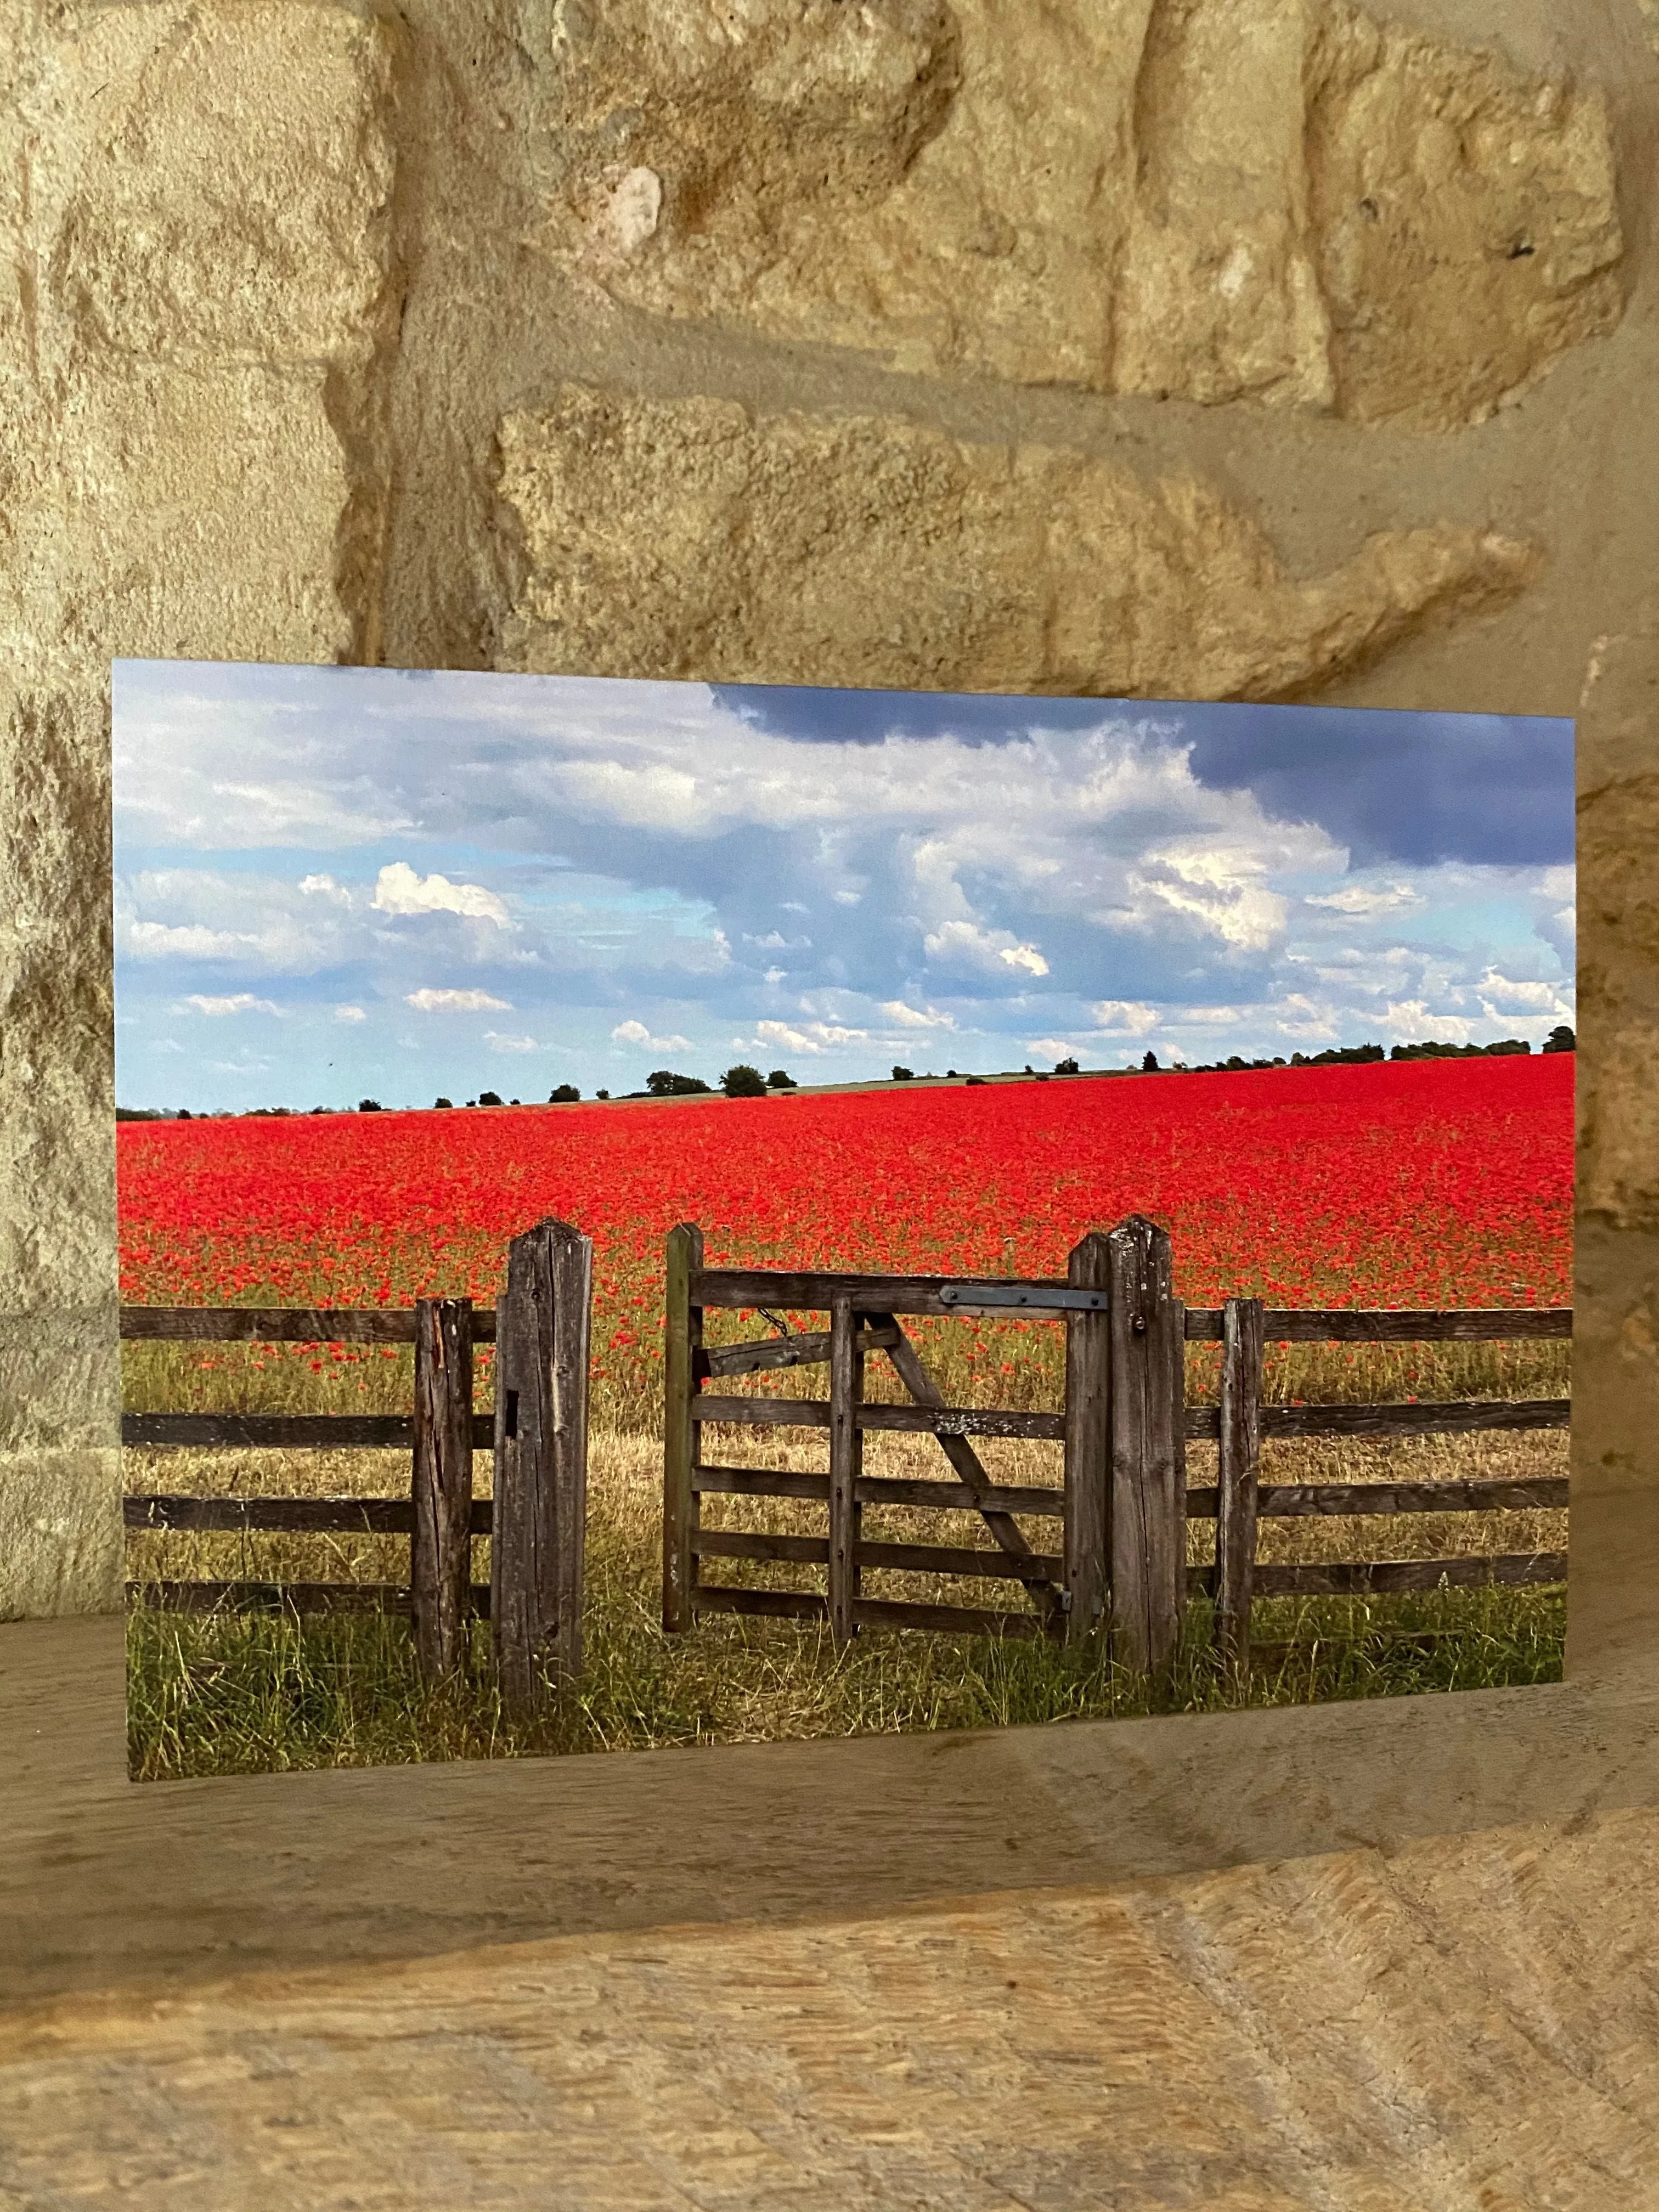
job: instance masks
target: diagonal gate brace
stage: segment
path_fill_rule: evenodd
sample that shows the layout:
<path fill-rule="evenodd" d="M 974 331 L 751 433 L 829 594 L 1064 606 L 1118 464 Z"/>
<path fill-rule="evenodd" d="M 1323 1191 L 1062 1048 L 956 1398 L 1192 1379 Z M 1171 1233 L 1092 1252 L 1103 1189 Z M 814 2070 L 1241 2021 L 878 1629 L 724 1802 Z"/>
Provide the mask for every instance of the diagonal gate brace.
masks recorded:
<path fill-rule="evenodd" d="M 945 1404 L 944 1395 L 894 1315 L 872 1312 L 867 1322 L 884 1338 L 890 1328 L 893 1340 L 884 1347 L 915 1403 L 936 1408 Z M 939 1433 L 936 1439 L 962 1481 L 981 1493 L 994 1493 L 997 1487 L 968 1438 Z M 976 1507 L 999 1546 L 1012 1558 L 1030 1559 L 1033 1548 L 1012 1516 L 987 1501 Z M 1050 1624 L 1058 1626 L 1066 1613 L 1066 1594 L 1042 1571 L 1035 1569 L 1030 1579 L 1020 1578 L 1034 1600 L 1041 1605 Z"/>

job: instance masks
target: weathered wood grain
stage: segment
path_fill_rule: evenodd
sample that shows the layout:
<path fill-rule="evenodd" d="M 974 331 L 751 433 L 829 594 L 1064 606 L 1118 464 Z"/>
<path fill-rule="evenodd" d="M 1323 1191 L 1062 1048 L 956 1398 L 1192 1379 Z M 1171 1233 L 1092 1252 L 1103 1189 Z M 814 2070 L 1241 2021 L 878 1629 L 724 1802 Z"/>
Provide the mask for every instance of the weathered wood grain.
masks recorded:
<path fill-rule="evenodd" d="M 1261 1405 L 1260 1415 L 1261 1436 L 1266 1439 L 1315 1436 L 1379 1437 L 1564 1429 L 1571 1427 L 1571 1399 L 1536 1401 L 1464 1401 L 1356 1404 Z M 1188 1407 L 1184 1430 L 1188 1441 L 1216 1440 L 1220 1433 L 1220 1416 L 1218 1406 Z"/>
<path fill-rule="evenodd" d="M 491 1552 L 495 1647 L 503 1699 L 514 1710 L 532 1707 L 550 1678 L 560 1688 L 574 1682 L 581 1673 L 580 1603 L 586 1512 L 586 1395 L 592 1245 L 568 1224 L 547 1219 L 511 1241 L 506 1293 L 501 1303 L 496 1372 L 495 1518 Z"/>
<path fill-rule="evenodd" d="M 861 1329 L 848 1292 L 837 1291 L 831 1300 L 828 1573 L 829 1617 L 832 1636 L 837 1644 L 846 1644 L 857 1632 L 853 1607 L 860 1593 L 859 1536 L 862 1514 L 855 1487 L 862 1468 L 862 1438 L 858 1419 L 864 1383 L 864 1361 L 857 1343 Z"/>
<path fill-rule="evenodd" d="M 867 1568 L 911 1572 L 1026 1580 L 1034 1566 L 1055 1577 L 1060 1573 L 1062 1563 L 1059 1554 L 1032 1554 L 1024 1559 L 985 1547 L 958 1547 L 864 1540 L 858 1547 L 858 1561 Z"/>
<path fill-rule="evenodd" d="M 805 1332 L 705 1349 L 700 1371 L 702 1377 L 718 1379 L 742 1374 L 828 1363 L 831 1344 L 828 1332 Z M 875 1351 L 890 1348 L 896 1338 L 896 1325 L 890 1322 L 885 1327 L 867 1328 L 861 1333 L 860 1349 L 866 1356 Z"/>
<path fill-rule="evenodd" d="M 1258 1298 L 1230 1298 L 1224 1310 L 1219 1415 L 1217 1560 L 1213 1639 L 1221 1662 L 1241 1673 L 1249 1668 L 1252 1583 L 1255 1560 L 1261 1435 L 1260 1405 L 1263 1365 L 1263 1306 Z"/>
<path fill-rule="evenodd" d="M 414 1440 L 412 1455 L 410 1582 L 416 1646 L 422 1678 L 432 1684 L 453 1673 L 465 1656 L 471 1558 L 473 1370 L 471 1299 L 416 1301 L 416 1310 Z"/>
<path fill-rule="evenodd" d="M 828 1502 L 829 1475 L 761 1468 L 736 1468 L 699 1463 L 691 1472 L 691 1487 L 696 1495 L 720 1494 L 800 1498 L 817 1502 Z"/>
<path fill-rule="evenodd" d="M 1257 1511 L 1261 1517 L 1289 1517 L 1565 1510 L 1569 1504 L 1570 1480 L 1564 1477 L 1527 1480 L 1450 1479 L 1411 1482 L 1259 1486 Z M 1216 1517 L 1218 1495 L 1215 1487 L 1192 1487 L 1188 1492 L 1188 1516 L 1201 1519 Z"/>
<path fill-rule="evenodd" d="M 340 1533 L 408 1535 L 413 1533 L 415 1507 L 411 1498 L 209 1497 L 161 1493 L 130 1494 L 123 1501 L 124 1522 L 128 1530 L 184 1530 L 203 1532 Z M 491 1515 L 490 1501 L 473 1501 L 471 1533 L 489 1534 Z"/>
<path fill-rule="evenodd" d="M 690 1284 L 702 1267 L 703 1235 L 695 1224 L 681 1224 L 668 1234 L 665 1260 L 663 1623 L 665 1632 L 680 1633 L 690 1628 L 693 1617 L 692 1595 L 696 1571 L 690 1539 L 699 1515 L 692 1472 L 699 1459 L 696 1363 L 702 1348 L 702 1310 L 691 1300 Z"/>
<path fill-rule="evenodd" d="M 1074 1312 L 1066 1315 L 1064 1436 L 1064 1583 L 1067 1601 L 1067 1634 L 1074 1640 L 1096 1633 L 1106 1624 L 1109 1579 L 1112 1472 L 1110 1411 L 1111 1342 L 1109 1314 Z M 1109 1241 L 1103 1232 L 1091 1231 L 1068 1255 L 1067 1284 L 1079 1289 L 1108 1289 L 1111 1279 Z"/>
<path fill-rule="evenodd" d="M 699 1559 L 717 1558 L 825 1565 L 830 1557 L 829 1538 L 768 1532 L 723 1530 L 700 1527 L 692 1533 L 693 1551 Z"/>
<path fill-rule="evenodd" d="M 1173 1297 L 1170 1233 L 1143 1216 L 1132 1216 L 1109 1234 L 1111 1368 L 1109 1390 L 1112 1487 L 1110 1514 L 1110 1615 L 1115 1649 L 1136 1670 L 1160 1669 L 1172 1660 L 1178 1644 L 1184 1604 L 1185 1519 L 1183 1310 Z"/>
<path fill-rule="evenodd" d="M 1042 1618 L 1034 1613 L 1001 1613 L 982 1609 L 860 1597 L 856 1603 L 857 1622 L 861 1625 L 971 1635 L 1034 1636 L 1046 1632 Z M 695 1594 L 696 1611 L 823 1621 L 828 1615 L 828 1600 L 814 1594 L 741 1589 L 730 1586 L 700 1584 Z"/>
<path fill-rule="evenodd" d="M 948 1282 L 956 1291 L 967 1293 L 976 1281 L 993 1290 L 1024 1289 L 1038 1300 L 1042 1291 L 1066 1287 L 1046 1279 L 962 1279 L 946 1276 L 896 1276 L 785 1271 L 702 1269 L 695 1279 L 692 1295 L 706 1309 L 762 1308 L 779 1311 L 829 1312 L 836 1295 L 848 1294 L 855 1310 L 913 1315 L 962 1316 L 962 1306 L 945 1304 L 938 1292 Z M 1020 1310 L 1020 1317 L 1044 1318 L 1040 1303 Z"/>
<path fill-rule="evenodd" d="M 129 1602 L 144 1609 L 189 1613 L 295 1612 L 301 1614 L 343 1612 L 404 1613 L 410 1610 L 411 1593 L 408 1585 L 391 1583 L 278 1583 L 228 1581 L 133 1580 L 125 1584 Z M 488 1585 L 473 1585 L 469 1593 L 469 1610 L 481 1617 L 489 1616 L 490 1593 Z"/>
<path fill-rule="evenodd" d="M 1030 1562 L 1034 1549 L 1006 1509 L 992 1499 L 994 1486 L 986 1468 L 965 1437 L 935 1432 L 938 1443 L 963 1486 L 975 1493 L 974 1505 L 1000 1547 L 1013 1558 Z M 916 1404 L 938 1409 L 945 1406 L 944 1392 L 894 1316 L 872 1316 L 895 1333 L 888 1354 L 897 1375 Z M 1060 1583 L 1034 1569 L 1021 1577 L 1054 1626 L 1064 1625 L 1064 1598 Z"/>
<path fill-rule="evenodd" d="M 1044 1619 L 1037 1613 L 1007 1613 L 980 1608 L 889 1600 L 861 1598 L 857 1605 L 860 1625 L 978 1636 L 1039 1637 L 1048 1633 Z"/>
<path fill-rule="evenodd" d="M 278 1309 L 241 1307 L 169 1307 L 124 1304 L 119 1313 L 119 1335 L 125 1340 L 414 1343 L 416 1326 L 414 1308 L 361 1309 Z M 473 1341 L 494 1342 L 494 1310 L 474 1309 Z"/>
<path fill-rule="evenodd" d="M 1506 1341 L 1529 1339 L 1571 1339 L 1573 1310 L 1567 1308 L 1506 1310 L 1269 1310 L 1264 1312 L 1264 1339 L 1269 1342 L 1380 1342 Z M 1187 1341 L 1220 1341 L 1223 1328 L 1223 1310 L 1189 1308 L 1184 1333 Z"/>
<path fill-rule="evenodd" d="M 861 1502 L 921 1509 L 979 1511 L 989 1525 L 993 1514 L 1065 1518 L 1064 1492 L 1055 1488 L 990 1483 L 985 1486 L 908 1479 L 864 1477 L 860 1480 L 857 1492 Z"/>
<path fill-rule="evenodd" d="M 405 1415 L 320 1415 L 164 1413 L 122 1414 L 121 1439 L 125 1446 L 150 1449 L 198 1449 L 214 1447 L 323 1449 L 413 1448 L 414 1419 Z"/>
<path fill-rule="evenodd" d="M 1255 1570 L 1255 1596 L 1365 1595 L 1430 1590 L 1441 1586 L 1517 1585 L 1565 1583 L 1567 1573 L 1566 1553 L 1462 1556 L 1438 1559 L 1260 1565 Z"/>
<path fill-rule="evenodd" d="M 1057 1440 L 1063 1437 L 1063 1415 L 982 1408 L 909 1407 L 866 1403 L 858 1409 L 854 1423 L 859 1431 L 952 1436 L 976 1435 Z M 691 1398 L 691 1415 L 701 1422 L 827 1428 L 830 1425 L 830 1401 L 793 1398 L 720 1395 L 702 1392 Z"/>

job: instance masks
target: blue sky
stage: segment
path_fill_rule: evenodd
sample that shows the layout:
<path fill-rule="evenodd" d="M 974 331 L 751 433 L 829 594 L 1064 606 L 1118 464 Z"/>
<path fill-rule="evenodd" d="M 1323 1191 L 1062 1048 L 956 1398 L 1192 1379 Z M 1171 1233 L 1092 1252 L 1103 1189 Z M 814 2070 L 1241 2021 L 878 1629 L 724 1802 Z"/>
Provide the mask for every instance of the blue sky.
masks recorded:
<path fill-rule="evenodd" d="M 1573 726 L 1558 719 L 839 691 L 474 673 L 123 661 L 113 671 L 118 1091 L 123 1104 L 216 1108 L 463 1100 L 486 1088 L 530 1101 L 562 1081 L 623 1093 L 664 1065 L 713 1078 L 739 1058 L 820 1083 L 885 1075 L 891 1065 L 986 1073 L 1075 1055 L 1086 1066 L 1310 1052 L 1335 1042 L 1542 1038 L 1573 1009 Z"/>

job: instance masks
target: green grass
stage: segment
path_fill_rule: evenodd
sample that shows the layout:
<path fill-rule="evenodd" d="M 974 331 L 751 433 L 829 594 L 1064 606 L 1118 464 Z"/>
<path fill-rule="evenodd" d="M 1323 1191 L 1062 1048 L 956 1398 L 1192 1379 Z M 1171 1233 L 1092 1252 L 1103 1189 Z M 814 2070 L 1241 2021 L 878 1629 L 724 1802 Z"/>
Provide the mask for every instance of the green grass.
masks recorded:
<path fill-rule="evenodd" d="M 1223 1676 L 1207 1651 L 1207 1609 L 1194 1606 L 1182 1658 L 1167 1679 L 1154 1682 L 1113 1665 L 1102 1650 L 1042 1642 L 867 1631 L 840 1651 L 823 1630 L 786 1622 L 706 1619 L 686 1638 L 665 1638 L 643 1606 L 613 1607 L 589 1620 L 589 1665 L 579 1698 L 526 1723 L 503 1717 L 489 1673 L 487 1627 L 476 1628 L 471 1665 L 453 1686 L 429 1691 L 420 1681 L 407 1623 L 385 1615 L 185 1617 L 135 1612 L 128 1627 L 130 1760 L 135 1778 L 690 1745 L 720 1741 L 992 1727 L 1488 1688 L 1559 1679 L 1565 1625 L 1565 1595 L 1558 1589 L 1447 1591 L 1393 1602 L 1328 1601 L 1258 1607 L 1259 1662 L 1244 1686 Z"/>
<path fill-rule="evenodd" d="M 491 1682 L 484 1628 L 464 1677 L 439 1692 L 421 1684 L 405 1621 L 374 1616 L 183 1616 L 135 1610 L 129 1625 L 129 1757 L 136 1778 L 979 1727 L 1494 1687 L 1554 1680 L 1561 1672 L 1565 1599 L 1559 1589 L 1455 1589 L 1392 1599 L 1262 1601 L 1253 1614 L 1258 1662 L 1245 1686 L 1220 1676 L 1207 1653 L 1207 1607 L 1194 1604 L 1180 1663 L 1158 1683 L 1134 1677 L 1090 1648 L 868 1628 L 842 1651 L 812 1625 L 706 1615 L 688 1635 L 668 1638 L 659 1628 L 661 1445 L 649 1432 L 656 1403 L 636 1422 L 596 1425 L 591 1447 L 585 1680 L 578 1698 L 527 1723 L 502 1716 Z M 253 1346 L 126 1346 L 129 1407 L 405 1412 L 410 1401 L 410 1355 L 368 1347 L 342 1361 Z M 1270 1364 L 1268 1395 L 1311 1400 L 1560 1396 L 1570 1390 L 1570 1346 L 1279 1347 Z M 1321 1482 L 1558 1475 L 1566 1471 L 1565 1434 L 1492 1432 L 1452 1438 L 1280 1440 L 1263 1449 L 1265 1482 Z M 1565 1512 L 1263 1520 L 1258 1555 L 1264 1562 L 1559 1551 L 1567 1543 Z M 399 1539 L 143 1533 L 131 1540 L 128 1571 L 137 1578 L 406 1581 L 407 1543 Z M 406 1453 L 129 1452 L 127 1487 L 213 1494 L 406 1495 Z M 928 1352 L 951 1401 L 1039 1407 L 1059 1402 L 1058 1338 L 1038 1325 L 986 1331 L 950 1322 L 933 1332 Z M 730 1430 L 707 1440 L 711 1459 L 823 1471 L 822 1431 Z M 1011 1583 L 872 1573 L 867 1595 L 1004 1609 L 1024 1603 Z M 971 1515 L 870 1507 L 866 1535 L 902 1542 L 983 1543 L 984 1527 Z M 708 1499 L 709 1525 L 821 1534 L 823 1509 L 783 1499 Z M 1058 1486 L 1059 1446 L 988 1440 L 982 1453 L 996 1480 Z M 866 1439 L 869 1473 L 937 1477 L 942 1467 L 931 1438 L 893 1436 Z M 819 1569 L 720 1561 L 719 1581 L 804 1589 L 818 1586 Z M 1213 1396 L 1215 1348 L 1188 1347 L 1189 1395 Z M 812 1395 L 823 1383 L 809 1374 L 744 1378 L 744 1386 Z M 1188 1447 L 1188 1482 L 1214 1482 L 1214 1446 Z M 1193 1523 L 1188 1560 L 1212 1556 L 1213 1523 Z M 1059 1523 L 1034 1518 L 1027 1528 L 1041 1548 L 1058 1547 Z M 877 1361 L 872 1395 L 902 1395 Z M 475 1547 L 474 1579 L 487 1579 L 488 1541 Z M 477 1488 L 488 1493 L 489 1460 L 478 1455 Z"/>

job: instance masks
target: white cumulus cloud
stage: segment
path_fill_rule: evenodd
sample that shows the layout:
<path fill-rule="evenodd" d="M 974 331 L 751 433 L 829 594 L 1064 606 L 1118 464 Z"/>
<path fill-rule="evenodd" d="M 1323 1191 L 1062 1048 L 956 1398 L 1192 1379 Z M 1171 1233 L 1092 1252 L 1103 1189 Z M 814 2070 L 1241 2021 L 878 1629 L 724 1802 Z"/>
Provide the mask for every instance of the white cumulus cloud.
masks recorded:
<path fill-rule="evenodd" d="M 233 1016 L 246 1012 L 256 1012 L 275 1015 L 279 1009 L 271 1002 L 246 993 L 220 996 L 190 994 L 185 1003 L 198 1013 L 214 1018 Z"/>
<path fill-rule="evenodd" d="M 1041 978 L 1049 973 L 1048 963 L 1036 945 L 1024 942 L 1009 932 L 989 929 L 964 919 L 950 919 L 924 938 L 924 950 L 930 959 L 954 960 L 994 972 L 1000 968 L 1023 971 Z"/>
<path fill-rule="evenodd" d="M 757 1045 L 779 1046 L 798 1053 L 817 1054 L 842 1045 L 865 1040 L 866 1030 L 812 1020 L 797 1027 L 777 1020 L 767 1019 L 756 1023 Z"/>
<path fill-rule="evenodd" d="M 1563 987 L 1548 980 L 1516 980 L 1505 976 L 1494 969 L 1489 969 L 1481 979 L 1478 988 L 1483 1007 L 1489 1018 L 1497 1019 L 1510 1014 L 1526 1014 L 1570 1016 L 1573 1010 L 1563 994 Z"/>
<path fill-rule="evenodd" d="M 1369 920 L 1387 914 L 1426 905 L 1425 899 L 1408 884 L 1395 884 L 1385 887 L 1368 889 L 1358 885 L 1348 886 L 1333 893 L 1306 896 L 1303 902 L 1309 907 L 1332 910 L 1348 917 Z"/>
<path fill-rule="evenodd" d="M 485 1033 L 484 1042 L 495 1050 L 519 1054 L 532 1052 L 538 1048 L 536 1040 L 532 1036 L 499 1033 L 492 1030 Z"/>
<path fill-rule="evenodd" d="M 443 912 L 488 921 L 503 929 L 512 927 L 507 908 L 498 896 L 481 886 L 453 883 L 439 872 L 422 878 L 408 863 L 399 861 L 380 868 L 372 905 L 380 912 L 400 917 Z"/>
<path fill-rule="evenodd" d="M 1158 1008 L 1145 1002 L 1108 1000 L 1097 1002 L 1092 1011 L 1103 1032 L 1109 1034 L 1145 1035 L 1158 1027 L 1160 1018 Z"/>
<path fill-rule="evenodd" d="M 880 1002 L 879 1011 L 893 1023 L 900 1026 L 920 1029 L 955 1029 L 955 1018 L 951 1014 L 928 1007 L 916 1010 L 902 1001 Z"/>
<path fill-rule="evenodd" d="M 620 1044 L 658 1049 L 689 1050 L 692 1048 L 690 1040 L 678 1034 L 654 1036 L 646 1024 L 635 1018 L 629 1018 L 615 1026 L 611 1033 L 613 1042 Z"/>
<path fill-rule="evenodd" d="M 418 1011 L 465 1012 L 513 1010 L 510 1002 L 477 988 L 437 988 L 424 987 L 405 995 L 407 1003 Z"/>
<path fill-rule="evenodd" d="M 337 1021 L 351 1024 L 361 1023 L 368 1018 L 366 1010 L 359 1006 L 350 1004 L 337 1005 L 334 1009 L 334 1018 Z"/>

